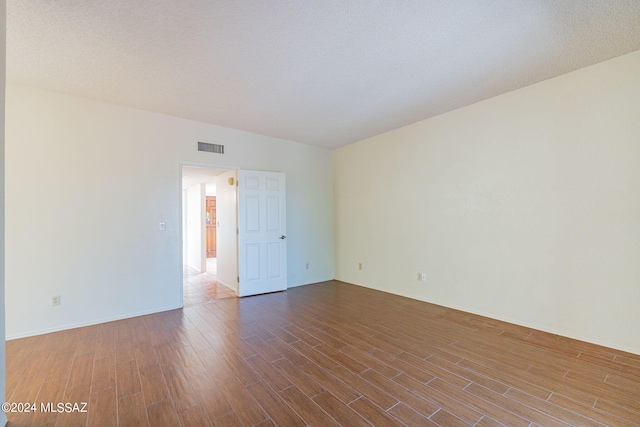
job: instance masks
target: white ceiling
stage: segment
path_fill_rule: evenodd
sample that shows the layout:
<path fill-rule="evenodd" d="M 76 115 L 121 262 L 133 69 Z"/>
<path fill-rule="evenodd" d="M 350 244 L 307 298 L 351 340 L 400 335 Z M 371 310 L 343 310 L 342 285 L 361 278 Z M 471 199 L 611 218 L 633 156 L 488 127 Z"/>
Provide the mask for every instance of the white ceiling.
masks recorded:
<path fill-rule="evenodd" d="M 640 49 L 640 0 L 344 0 L 213 0 L 112 0 L 108 1 L 48 0 L 16 0 L 7 2 L 7 80 L 275 137 L 334 148 L 592 64 Z"/>

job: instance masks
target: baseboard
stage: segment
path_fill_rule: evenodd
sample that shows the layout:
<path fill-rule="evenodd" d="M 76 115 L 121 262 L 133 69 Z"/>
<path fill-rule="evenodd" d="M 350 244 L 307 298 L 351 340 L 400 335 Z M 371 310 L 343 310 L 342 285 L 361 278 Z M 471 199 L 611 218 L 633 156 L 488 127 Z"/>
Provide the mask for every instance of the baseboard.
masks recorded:
<path fill-rule="evenodd" d="M 336 280 L 332 277 L 330 278 L 315 278 L 315 279 L 296 282 L 290 282 L 287 284 L 287 288 L 291 288 L 295 287 L 302 286 L 319 283 L 328 281 L 332 280 Z"/>
<path fill-rule="evenodd" d="M 591 344 L 629 353 L 636 355 L 640 355 L 640 349 L 629 346 L 622 345 L 604 340 L 598 340 L 548 325 L 543 325 L 526 322 L 489 313 L 462 306 L 443 304 L 442 302 L 438 302 L 399 293 L 391 292 L 387 290 L 350 282 L 340 279 L 333 279 L 340 282 L 373 290 L 415 300 L 438 306 L 471 314 L 526 328 L 532 329 L 543 332 Z"/>
<path fill-rule="evenodd" d="M 228 288 L 237 294 L 238 291 L 237 286 L 231 286 L 228 284 L 222 281 L 217 278 L 216 277 L 216 282 Z"/>
<path fill-rule="evenodd" d="M 6 341 L 40 335 L 55 332 L 100 324 L 136 317 L 153 314 L 182 308 L 182 306 L 171 306 L 154 310 L 150 310 L 132 313 L 120 316 L 109 317 L 90 321 L 63 325 L 19 334 L 13 334 L 6 337 Z"/>

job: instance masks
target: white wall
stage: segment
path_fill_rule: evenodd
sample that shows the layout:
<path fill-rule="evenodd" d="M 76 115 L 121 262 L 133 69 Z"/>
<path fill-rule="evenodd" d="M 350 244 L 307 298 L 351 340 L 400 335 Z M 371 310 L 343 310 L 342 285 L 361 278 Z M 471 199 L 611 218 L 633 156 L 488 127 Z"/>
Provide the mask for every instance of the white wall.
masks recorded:
<path fill-rule="evenodd" d="M 6 376 L 6 369 L 5 356 L 6 352 L 5 337 L 5 227 L 5 189 L 5 154 L 4 156 L 5 148 L 5 103 L 6 41 L 6 1 L 0 0 L 0 401 L 5 402 Z M 7 421 L 6 415 L 0 411 L 0 425 L 5 425 Z"/>
<path fill-rule="evenodd" d="M 181 206 L 182 211 L 182 254 L 183 264 L 186 264 L 187 256 L 187 247 L 188 243 L 187 234 L 187 207 L 186 203 L 187 197 L 187 193 L 186 189 L 182 189 L 182 208 Z"/>
<path fill-rule="evenodd" d="M 180 163 L 208 166 L 283 171 L 288 178 L 287 213 L 289 231 L 288 266 L 289 287 L 334 278 L 331 154 L 328 150 L 225 128 L 9 83 L 7 87 L 6 146 L 6 237 L 8 250 L 6 256 L 7 337 L 12 338 L 179 307 L 181 301 L 180 196 L 181 188 Z M 225 144 L 225 155 L 197 152 L 197 141 Z M 61 306 L 51 307 L 51 296 L 60 294 Z M 161 233 L 157 224 L 165 221 L 168 229 Z M 307 260 L 313 268 L 305 270 Z"/>
<path fill-rule="evenodd" d="M 191 187 L 186 190 L 186 250 L 187 254 L 186 258 L 186 262 L 188 266 L 193 268 L 199 272 L 206 272 L 206 238 L 205 219 L 204 215 L 206 206 L 205 184 L 198 184 Z"/>
<path fill-rule="evenodd" d="M 636 52 L 338 149 L 334 153 L 336 264 L 337 279 L 633 352 L 640 353 L 640 153 L 640 52 Z M 427 282 L 417 281 L 417 272 L 427 272 Z"/>
<path fill-rule="evenodd" d="M 216 250 L 217 260 L 217 281 L 233 290 L 234 292 L 238 292 L 238 267 L 237 228 L 237 211 L 236 174 L 236 170 L 231 170 L 218 176 L 216 182 L 216 218 L 218 223 L 216 232 L 217 244 Z M 233 178 L 233 185 L 229 184 L 229 178 Z"/>

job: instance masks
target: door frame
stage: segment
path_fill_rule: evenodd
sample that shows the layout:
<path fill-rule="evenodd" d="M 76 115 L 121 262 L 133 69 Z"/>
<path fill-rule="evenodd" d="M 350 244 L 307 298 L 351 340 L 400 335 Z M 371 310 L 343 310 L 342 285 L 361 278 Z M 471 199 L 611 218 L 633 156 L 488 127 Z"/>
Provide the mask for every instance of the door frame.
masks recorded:
<path fill-rule="evenodd" d="M 178 192 L 178 201 L 177 224 L 174 225 L 178 231 L 178 266 L 179 276 L 178 280 L 179 300 L 179 307 L 184 307 L 184 262 L 183 255 L 184 247 L 183 243 L 184 239 L 183 226 L 183 191 L 182 187 L 183 171 L 183 167 L 198 167 L 212 169 L 226 170 L 228 171 L 241 169 L 236 166 L 203 163 L 183 161 L 179 161 L 177 170 Z"/>

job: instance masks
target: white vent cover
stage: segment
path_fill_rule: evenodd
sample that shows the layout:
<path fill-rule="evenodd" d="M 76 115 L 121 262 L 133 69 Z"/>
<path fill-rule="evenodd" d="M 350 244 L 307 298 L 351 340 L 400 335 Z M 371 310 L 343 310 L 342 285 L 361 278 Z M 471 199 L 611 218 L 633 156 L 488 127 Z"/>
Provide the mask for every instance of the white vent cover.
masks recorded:
<path fill-rule="evenodd" d="M 201 142 L 198 142 L 198 151 L 211 152 L 213 153 L 224 154 L 224 145 Z"/>

